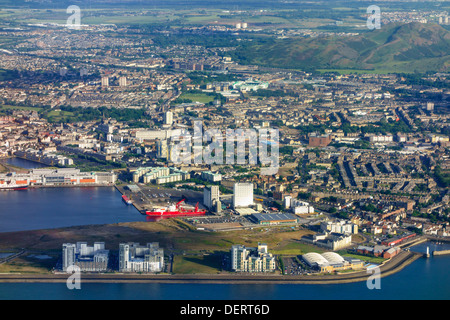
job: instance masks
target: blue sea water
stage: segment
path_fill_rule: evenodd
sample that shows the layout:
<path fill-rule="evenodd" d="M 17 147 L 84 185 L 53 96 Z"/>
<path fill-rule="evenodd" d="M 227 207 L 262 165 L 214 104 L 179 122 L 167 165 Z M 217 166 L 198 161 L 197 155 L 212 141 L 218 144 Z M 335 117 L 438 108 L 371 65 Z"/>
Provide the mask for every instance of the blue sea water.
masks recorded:
<path fill-rule="evenodd" d="M 137 283 L 84 283 L 81 277 L 81 289 L 69 290 L 65 283 L 0 283 L 0 300 L 159 300 L 400 300 L 450 300 L 450 276 L 449 272 L 450 256 L 432 257 L 428 259 L 424 258 L 419 259 L 396 274 L 381 278 L 380 289 L 369 289 L 366 282 L 329 285 L 269 284 L 185 284 L 153 283 L 149 284 Z M 145 221 L 146 217 L 141 215 L 134 207 L 125 205 L 122 201 L 120 193 L 114 188 L 52 188 L 32 189 L 25 191 L 16 191 L 0 192 L 0 232 L 29 230 L 91 224 L 99 224 L 134 221 Z M 417 246 L 413 250 L 424 253 L 428 245 L 433 250 L 449 249 L 444 245 L 429 243 Z"/>
<path fill-rule="evenodd" d="M 0 232 L 32 230 L 94 224 L 105 224 L 123 222 L 145 221 L 146 217 L 142 215 L 132 206 L 125 205 L 121 198 L 121 194 L 114 187 L 85 187 L 81 188 L 34 188 L 23 191 L 0 191 Z"/>
<path fill-rule="evenodd" d="M 69 290 L 65 283 L 0 283 L 0 300 L 162 300 L 303 300 L 450 300 L 450 279 L 447 268 L 450 264 L 450 256 L 439 256 L 441 257 L 421 258 L 401 271 L 391 276 L 380 278 L 380 289 L 369 289 L 366 282 L 361 282 L 345 284 L 321 285 L 286 284 L 180 284 L 158 283 L 145 284 L 141 283 L 102 283 L 83 283 L 81 276 L 81 289 Z"/>

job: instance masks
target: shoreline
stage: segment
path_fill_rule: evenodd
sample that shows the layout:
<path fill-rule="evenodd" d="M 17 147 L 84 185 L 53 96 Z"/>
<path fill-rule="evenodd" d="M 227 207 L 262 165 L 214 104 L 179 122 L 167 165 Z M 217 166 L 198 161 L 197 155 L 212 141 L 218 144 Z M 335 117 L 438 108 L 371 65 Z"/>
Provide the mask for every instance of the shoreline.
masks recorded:
<path fill-rule="evenodd" d="M 103 274 L 81 273 L 81 281 L 87 283 L 188 283 L 211 284 L 340 284 L 367 281 L 372 274 L 371 272 L 361 271 L 351 273 L 330 275 L 293 276 L 285 275 L 274 275 L 218 274 L 213 275 L 199 274 L 174 275 L 164 274 L 149 274 L 145 275 L 131 274 Z M 59 273 L 57 274 L 0 274 L 0 283 L 66 283 L 69 276 L 68 274 Z M 423 254 L 403 251 L 398 255 L 380 266 L 380 276 L 385 277 L 399 272 L 404 268 L 423 256 Z"/>

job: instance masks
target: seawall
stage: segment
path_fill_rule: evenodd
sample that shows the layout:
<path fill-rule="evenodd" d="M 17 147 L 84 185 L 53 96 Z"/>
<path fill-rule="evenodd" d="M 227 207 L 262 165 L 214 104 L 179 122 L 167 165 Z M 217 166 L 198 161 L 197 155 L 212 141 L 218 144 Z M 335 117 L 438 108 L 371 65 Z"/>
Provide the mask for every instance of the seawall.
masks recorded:
<path fill-rule="evenodd" d="M 437 250 L 432 252 L 433 256 L 447 255 L 450 254 L 450 250 L 445 250 L 437 251 Z"/>

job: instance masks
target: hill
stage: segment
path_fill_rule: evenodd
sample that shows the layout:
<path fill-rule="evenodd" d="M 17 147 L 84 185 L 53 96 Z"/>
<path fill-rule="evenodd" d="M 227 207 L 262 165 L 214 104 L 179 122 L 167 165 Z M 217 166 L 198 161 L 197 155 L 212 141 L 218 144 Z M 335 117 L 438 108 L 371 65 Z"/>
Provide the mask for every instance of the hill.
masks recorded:
<path fill-rule="evenodd" d="M 450 63 L 450 32 L 436 24 L 425 24 L 413 22 L 406 24 L 390 24 L 384 26 L 380 29 L 371 31 L 352 37 L 337 37 L 272 39 L 257 43 L 244 44 L 234 52 L 234 58 L 245 64 L 254 64 L 269 67 L 311 70 L 316 69 L 346 69 L 369 70 L 388 70 L 392 72 L 408 72 L 447 71 Z"/>

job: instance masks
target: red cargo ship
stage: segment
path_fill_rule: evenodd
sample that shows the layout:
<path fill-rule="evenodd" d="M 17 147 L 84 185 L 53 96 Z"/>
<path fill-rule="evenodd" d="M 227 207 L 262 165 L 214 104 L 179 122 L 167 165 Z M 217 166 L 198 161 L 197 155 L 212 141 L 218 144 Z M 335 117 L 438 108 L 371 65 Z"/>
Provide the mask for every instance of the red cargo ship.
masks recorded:
<path fill-rule="evenodd" d="M 199 210 L 198 206 L 198 202 L 196 205 L 194 209 L 186 209 L 182 208 L 181 203 L 185 201 L 184 199 L 180 201 L 175 205 L 171 205 L 167 207 L 159 208 L 152 211 L 146 211 L 146 215 L 150 217 L 162 217 L 185 216 L 197 216 L 204 215 L 206 214 L 206 210 Z"/>

